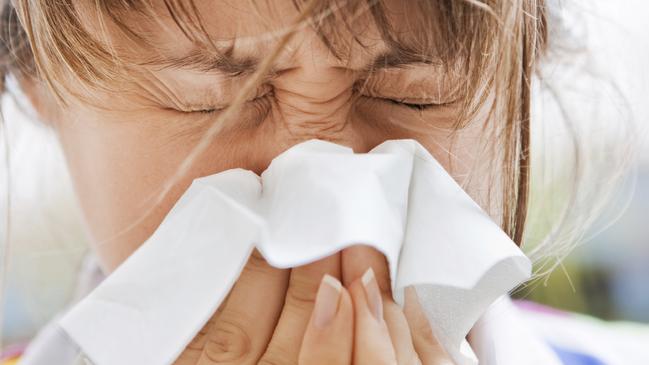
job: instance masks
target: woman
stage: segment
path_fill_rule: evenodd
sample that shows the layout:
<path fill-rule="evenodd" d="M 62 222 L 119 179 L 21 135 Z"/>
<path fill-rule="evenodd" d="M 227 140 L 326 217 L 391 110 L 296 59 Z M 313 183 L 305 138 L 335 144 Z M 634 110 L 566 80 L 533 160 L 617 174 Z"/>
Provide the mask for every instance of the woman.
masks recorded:
<path fill-rule="evenodd" d="M 522 243 L 528 200 L 530 121 L 530 83 L 547 43 L 546 6 L 543 0 L 331 1 L 322 0 L 214 1 L 15 1 L 5 4 L 3 18 L 13 27 L 5 29 L 6 73 L 14 74 L 42 120 L 53 128 L 61 141 L 102 273 L 110 274 L 150 235 L 193 179 L 239 166 L 260 174 L 274 157 L 294 144 L 312 138 L 329 140 L 365 153 L 386 139 L 413 138 L 426 147 L 518 244 Z M 256 363 L 275 364 L 414 364 L 440 364 L 450 362 L 433 337 L 412 291 L 403 310 L 392 301 L 384 256 L 368 248 L 354 247 L 309 265 L 288 270 L 275 269 L 254 253 L 223 306 L 176 360 L 176 364 Z M 26 356 L 24 364 L 40 364 L 39 360 L 67 351 L 60 347 L 52 353 L 48 348 L 65 341 L 55 329 L 40 354 Z M 557 361 L 557 356 L 530 339 L 537 352 L 529 361 Z M 486 342 L 472 341 L 477 350 Z"/>

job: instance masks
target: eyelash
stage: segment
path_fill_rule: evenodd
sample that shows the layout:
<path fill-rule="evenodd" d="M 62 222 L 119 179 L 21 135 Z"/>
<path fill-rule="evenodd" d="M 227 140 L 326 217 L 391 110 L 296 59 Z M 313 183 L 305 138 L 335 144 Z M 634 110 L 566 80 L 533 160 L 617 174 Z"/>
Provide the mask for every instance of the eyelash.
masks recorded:
<path fill-rule="evenodd" d="M 220 111 L 221 111 L 227 108 L 211 108 L 213 109 L 194 110 L 190 111 L 180 110 L 176 110 L 184 114 L 213 114 Z M 246 102 L 247 103 L 255 103 L 260 101 L 269 95 L 262 95 Z"/>
<path fill-rule="evenodd" d="M 206 109 L 204 110 L 199 110 L 187 112 L 184 113 L 194 113 L 207 114 L 211 114 L 217 111 L 222 109 Z"/>
<path fill-rule="evenodd" d="M 400 106 L 404 106 L 410 109 L 418 111 L 423 111 L 431 109 L 440 106 L 439 104 L 430 103 L 428 104 L 423 103 L 425 104 L 408 103 L 401 101 L 393 99 L 383 98 L 378 98 L 383 100 Z"/>

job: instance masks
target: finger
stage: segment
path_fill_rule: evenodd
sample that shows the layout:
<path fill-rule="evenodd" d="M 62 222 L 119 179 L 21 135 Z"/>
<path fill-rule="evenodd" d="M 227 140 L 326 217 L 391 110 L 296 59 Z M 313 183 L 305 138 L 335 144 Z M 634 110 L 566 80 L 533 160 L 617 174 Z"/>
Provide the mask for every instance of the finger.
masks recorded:
<path fill-rule="evenodd" d="M 420 364 L 419 357 L 415 349 L 408 322 L 402 309 L 392 298 L 383 294 L 384 318 L 387 325 L 391 340 L 396 353 L 397 363 L 401 365 L 413 365 Z"/>
<path fill-rule="evenodd" d="M 260 360 L 259 364 L 297 364 L 300 346 L 314 305 L 317 290 L 324 275 L 328 274 L 336 278 L 340 278 L 340 255 L 336 254 L 319 261 L 292 269 L 281 315 L 266 351 Z"/>
<path fill-rule="evenodd" d="M 368 268 L 372 268 L 383 299 L 383 318 L 387 325 L 396 355 L 399 364 L 409 365 L 417 363 L 418 357 L 413 344 L 408 323 L 401 307 L 392 299 L 391 283 L 387 261 L 382 253 L 372 248 L 365 246 L 354 246 L 347 249 L 342 252 L 342 262 L 343 278 L 344 282 L 351 282 L 362 276 Z"/>
<path fill-rule="evenodd" d="M 366 364 L 393 365 L 397 364 L 396 355 L 391 340 L 387 325 L 383 318 L 383 305 L 382 296 L 373 272 L 370 268 L 363 277 L 352 282 L 349 286 L 349 291 L 352 298 L 354 309 L 354 318 L 355 324 L 354 337 L 353 364 Z"/>
<path fill-rule="evenodd" d="M 288 281 L 289 271 L 274 268 L 268 264 L 258 252 L 254 251 L 226 299 L 208 323 L 177 360 L 176 364 L 206 365 L 220 363 L 254 364 L 263 353 L 272 335 L 274 327 L 280 314 Z"/>
<path fill-rule="evenodd" d="M 351 365 L 353 344 L 353 310 L 351 298 L 347 291 L 337 279 L 328 275 L 324 275 L 317 294 L 313 311 L 303 339 L 298 362 L 302 365 Z"/>
<path fill-rule="evenodd" d="M 447 365 L 453 365 L 452 361 L 434 335 L 427 317 L 418 299 L 416 291 L 413 287 L 406 287 L 405 292 L 405 297 L 404 312 L 411 331 L 415 350 L 424 364 Z"/>
<path fill-rule="evenodd" d="M 386 258 L 382 253 L 373 248 L 366 246 L 357 245 L 345 249 L 341 252 L 342 280 L 343 284 L 347 287 L 354 281 L 362 276 L 368 268 L 372 268 L 379 287 L 381 292 L 391 294 L 391 284 L 389 271 Z"/>

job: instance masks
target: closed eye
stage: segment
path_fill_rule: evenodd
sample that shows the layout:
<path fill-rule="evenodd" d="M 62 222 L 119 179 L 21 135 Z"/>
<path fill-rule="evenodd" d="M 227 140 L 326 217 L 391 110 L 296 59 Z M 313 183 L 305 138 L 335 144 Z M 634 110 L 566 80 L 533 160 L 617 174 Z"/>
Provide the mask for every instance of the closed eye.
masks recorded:
<path fill-rule="evenodd" d="M 440 104 L 428 103 L 421 104 L 417 103 L 409 103 L 392 99 L 389 99 L 391 102 L 399 105 L 407 107 L 414 110 L 421 111 L 429 109 L 440 106 Z"/>
<path fill-rule="evenodd" d="M 418 111 L 422 111 L 448 105 L 447 103 L 442 104 L 436 103 L 415 102 L 405 101 L 408 99 L 397 99 L 378 97 L 373 97 L 376 99 L 400 106 L 405 107 Z"/>
<path fill-rule="evenodd" d="M 183 110 L 174 108 L 175 111 L 185 114 L 213 114 L 225 110 L 228 106 L 211 107 L 207 106 L 200 106 L 192 107 L 190 106 Z M 269 94 L 265 94 L 257 97 L 251 100 L 245 102 L 245 104 L 249 104 L 254 105 L 254 104 L 264 100 Z"/>
<path fill-rule="evenodd" d="M 175 107 L 169 108 L 165 108 L 165 109 L 184 114 L 210 114 L 221 111 L 225 109 L 225 107 L 213 107 L 197 106 L 195 107 L 189 106 L 181 109 Z"/>

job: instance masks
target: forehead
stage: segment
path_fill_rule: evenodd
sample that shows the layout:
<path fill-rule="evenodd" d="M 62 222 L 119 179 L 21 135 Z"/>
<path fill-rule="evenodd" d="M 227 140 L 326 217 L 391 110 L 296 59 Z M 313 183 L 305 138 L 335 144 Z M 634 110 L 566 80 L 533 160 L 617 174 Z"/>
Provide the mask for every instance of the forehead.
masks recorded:
<path fill-rule="evenodd" d="M 219 51 L 240 59 L 260 57 L 270 52 L 276 43 L 290 28 L 303 10 L 298 0 L 203 0 L 185 1 L 156 0 L 138 3 L 129 9 L 122 8 L 109 14 L 117 15 L 107 19 L 106 14 L 100 15 L 87 4 L 79 6 L 83 26 L 93 35 L 97 35 L 100 42 L 104 29 L 110 35 L 104 40 L 132 58 L 143 59 L 162 55 L 172 58 L 185 56 L 198 46 L 210 49 L 214 44 Z M 349 68 L 362 68 L 366 59 L 388 52 L 395 43 L 404 49 L 409 48 L 412 53 L 428 59 L 434 58 L 433 50 L 418 43 L 416 39 L 426 30 L 413 27 L 412 21 L 415 10 L 409 1 L 389 0 L 380 2 L 380 16 L 377 16 L 377 1 L 341 1 L 321 1 L 310 19 L 299 26 L 296 34 L 280 56 L 278 63 L 288 66 L 297 51 L 325 45 L 340 62 Z M 150 47 L 136 47 L 123 28 L 135 34 Z M 388 33 L 396 36 L 397 42 L 385 40 Z"/>

